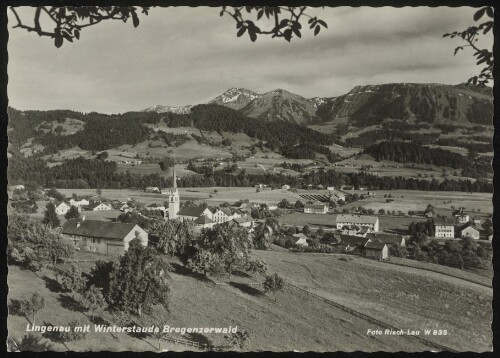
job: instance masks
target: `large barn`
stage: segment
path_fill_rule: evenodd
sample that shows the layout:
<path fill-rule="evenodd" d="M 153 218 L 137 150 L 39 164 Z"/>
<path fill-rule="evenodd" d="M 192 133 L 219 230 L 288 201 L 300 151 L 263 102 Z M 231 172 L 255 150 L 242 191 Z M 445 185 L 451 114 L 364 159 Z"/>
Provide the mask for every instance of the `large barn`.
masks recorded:
<path fill-rule="evenodd" d="M 139 238 L 143 246 L 147 246 L 148 242 L 148 234 L 141 228 L 138 225 L 131 223 L 107 222 L 103 221 L 79 219 L 70 219 L 65 222 L 62 228 L 62 234 L 69 238 L 78 247 L 83 250 L 112 256 L 121 255 L 128 250 L 130 241 L 137 237 Z"/>

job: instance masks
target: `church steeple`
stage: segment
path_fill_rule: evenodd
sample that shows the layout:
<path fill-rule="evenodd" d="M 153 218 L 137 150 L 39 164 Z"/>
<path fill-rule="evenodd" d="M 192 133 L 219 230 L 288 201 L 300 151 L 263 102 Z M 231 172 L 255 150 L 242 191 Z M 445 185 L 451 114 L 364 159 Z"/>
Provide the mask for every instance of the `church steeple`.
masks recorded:
<path fill-rule="evenodd" d="M 172 181 L 173 179 L 172 189 L 175 190 L 177 189 L 176 176 L 175 167 L 175 163 L 173 166 L 173 172 Z"/>
<path fill-rule="evenodd" d="M 169 204 L 168 211 L 169 219 L 175 219 L 180 208 L 180 203 L 176 180 L 175 163 L 173 167 L 172 183 L 172 187 L 169 192 Z"/>

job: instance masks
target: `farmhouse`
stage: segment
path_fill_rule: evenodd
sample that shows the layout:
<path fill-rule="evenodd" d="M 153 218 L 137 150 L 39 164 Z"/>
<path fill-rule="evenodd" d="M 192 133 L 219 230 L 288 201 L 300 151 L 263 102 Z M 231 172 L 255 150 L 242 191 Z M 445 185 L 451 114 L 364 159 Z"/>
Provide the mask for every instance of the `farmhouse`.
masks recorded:
<path fill-rule="evenodd" d="M 438 238 L 454 238 L 455 234 L 454 225 L 449 223 L 439 222 L 435 222 L 435 237 Z"/>
<path fill-rule="evenodd" d="M 336 190 L 335 189 L 335 187 L 333 186 L 327 186 L 327 188 L 326 189 L 330 191 Z"/>
<path fill-rule="evenodd" d="M 126 203 L 121 203 L 118 207 L 117 205 L 117 209 L 123 212 L 128 212 L 132 210 L 132 208 Z"/>
<path fill-rule="evenodd" d="M 212 228 L 216 223 L 211 219 L 208 217 L 204 215 L 202 215 L 195 220 L 194 219 L 194 223 L 198 229 L 208 228 Z"/>
<path fill-rule="evenodd" d="M 388 258 L 388 248 L 386 244 L 380 240 L 374 239 L 376 240 L 369 240 L 365 245 L 365 257 L 371 258 L 379 260 L 384 260 Z"/>
<path fill-rule="evenodd" d="M 284 184 L 281 188 L 285 190 L 290 190 L 290 185 L 285 184 L 285 186 Z"/>
<path fill-rule="evenodd" d="M 458 233 L 461 239 L 468 236 L 476 240 L 478 240 L 480 236 L 479 231 L 473 227 L 470 223 L 466 223 L 466 224 L 458 228 Z"/>
<path fill-rule="evenodd" d="M 157 210 L 164 211 L 166 210 L 165 206 L 160 204 L 155 203 L 148 205 L 146 208 L 146 210 L 152 211 L 153 210 Z"/>
<path fill-rule="evenodd" d="M 61 215 L 62 215 L 66 214 L 69 210 L 71 206 L 69 203 L 65 202 L 59 202 L 59 201 L 54 203 L 55 205 L 55 210 L 56 214 Z"/>
<path fill-rule="evenodd" d="M 176 217 L 181 221 L 187 220 L 188 221 L 194 221 L 200 217 L 205 216 L 210 219 L 213 220 L 213 215 L 209 208 L 201 206 L 183 206 L 177 213 Z"/>
<path fill-rule="evenodd" d="M 406 246 L 405 241 L 405 237 L 402 235 L 397 234 L 393 234 L 378 232 L 376 233 L 369 233 L 365 236 L 372 241 L 377 240 L 378 240 L 388 245 L 388 246 L 392 245 L 404 247 Z"/>
<path fill-rule="evenodd" d="M 241 216 L 242 215 L 235 210 L 231 208 L 223 207 L 222 207 L 215 211 L 212 218 L 215 222 L 220 223 L 222 223 L 230 221 L 236 218 L 240 218 Z"/>
<path fill-rule="evenodd" d="M 148 242 L 148 234 L 141 228 L 137 225 L 132 223 L 108 222 L 93 220 L 88 220 L 82 219 L 70 219 L 64 223 L 61 233 L 66 236 L 76 244 L 74 245 L 84 250 L 107 255 L 120 255 L 127 251 L 131 240 L 139 238 L 143 246 L 147 246 Z"/>
<path fill-rule="evenodd" d="M 364 238 L 366 237 L 359 236 L 345 235 L 341 234 L 340 236 L 340 240 L 337 245 L 340 246 L 345 247 L 344 251 L 349 252 L 351 252 L 355 250 L 363 250 L 364 246 L 368 241 L 370 239 Z"/>
<path fill-rule="evenodd" d="M 95 211 L 110 210 L 112 209 L 111 205 L 106 204 L 101 202 L 94 202 L 92 203 L 86 207 L 86 210 Z"/>
<path fill-rule="evenodd" d="M 304 207 L 304 213 L 313 214 L 326 214 L 328 211 L 328 206 L 324 204 L 318 203 L 314 204 L 305 204 Z"/>
<path fill-rule="evenodd" d="M 469 222 L 470 218 L 469 215 L 461 213 L 460 214 L 454 215 L 456 225 L 457 224 L 464 224 L 468 222 Z"/>
<path fill-rule="evenodd" d="M 241 217 L 232 219 L 232 222 L 235 222 L 238 226 L 250 228 L 254 226 L 255 221 L 250 217 L 246 215 Z"/>
<path fill-rule="evenodd" d="M 339 191 L 334 191 L 336 192 L 331 192 L 329 198 L 330 202 L 332 202 L 345 201 L 346 197 L 347 196 L 343 193 Z"/>
<path fill-rule="evenodd" d="M 69 201 L 70 205 L 77 207 L 84 207 L 89 205 L 90 204 L 88 200 L 86 199 L 74 200 L 76 199 L 71 198 Z"/>
<path fill-rule="evenodd" d="M 145 192 L 152 193 L 161 193 L 160 189 L 157 187 L 146 187 Z"/>
<path fill-rule="evenodd" d="M 355 225 L 362 227 L 367 227 L 376 232 L 379 231 L 379 220 L 377 216 L 354 215 L 350 214 L 339 214 L 336 219 L 336 223 L 337 229 L 341 229 L 345 226 Z"/>
<path fill-rule="evenodd" d="M 309 246 L 307 242 L 308 237 L 302 233 L 300 233 L 292 235 L 294 239 L 294 244 L 300 246 Z"/>

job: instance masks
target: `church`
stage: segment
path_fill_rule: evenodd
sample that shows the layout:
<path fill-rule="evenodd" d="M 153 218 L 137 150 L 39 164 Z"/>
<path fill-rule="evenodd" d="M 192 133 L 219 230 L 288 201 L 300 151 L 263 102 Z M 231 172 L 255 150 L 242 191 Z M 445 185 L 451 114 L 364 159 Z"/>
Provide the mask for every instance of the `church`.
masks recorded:
<path fill-rule="evenodd" d="M 167 191 L 168 197 L 168 219 L 176 219 L 180 208 L 180 203 L 179 194 L 177 186 L 175 167 L 175 164 L 173 167 L 172 186 L 172 188 Z"/>

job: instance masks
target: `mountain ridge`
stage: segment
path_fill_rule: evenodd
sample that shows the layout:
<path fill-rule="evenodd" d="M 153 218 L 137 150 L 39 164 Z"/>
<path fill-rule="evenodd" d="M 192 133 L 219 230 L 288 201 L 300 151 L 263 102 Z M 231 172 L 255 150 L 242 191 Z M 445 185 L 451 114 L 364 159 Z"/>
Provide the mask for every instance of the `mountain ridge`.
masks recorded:
<path fill-rule="evenodd" d="M 464 122 L 483 124 L 490 124 L 493 113 L 492 89 L 463 84 L 453 85 L 434 83 L 388 83 L 386 84 L 356 86 L 348 92 L 340 96 L 307 98 L 280 88 L 260 94 L 244 88 L 232 87 L 206 103 L 216 104 L 240 111 L 247 116 L 271 121 L 278 120 L 305 125 L 328 122 L 340 118 L 349 118 L 360 125 L 363 120 L 366 124 L 380 123 L 386 118 L 412 120 L 436 123 L 445 121 Z M 178 107 L 157 105 L 143 111 L 162 113 L 166 112 L 179 113 L 189 113 L 193 106 L 184 106 Z"/>

